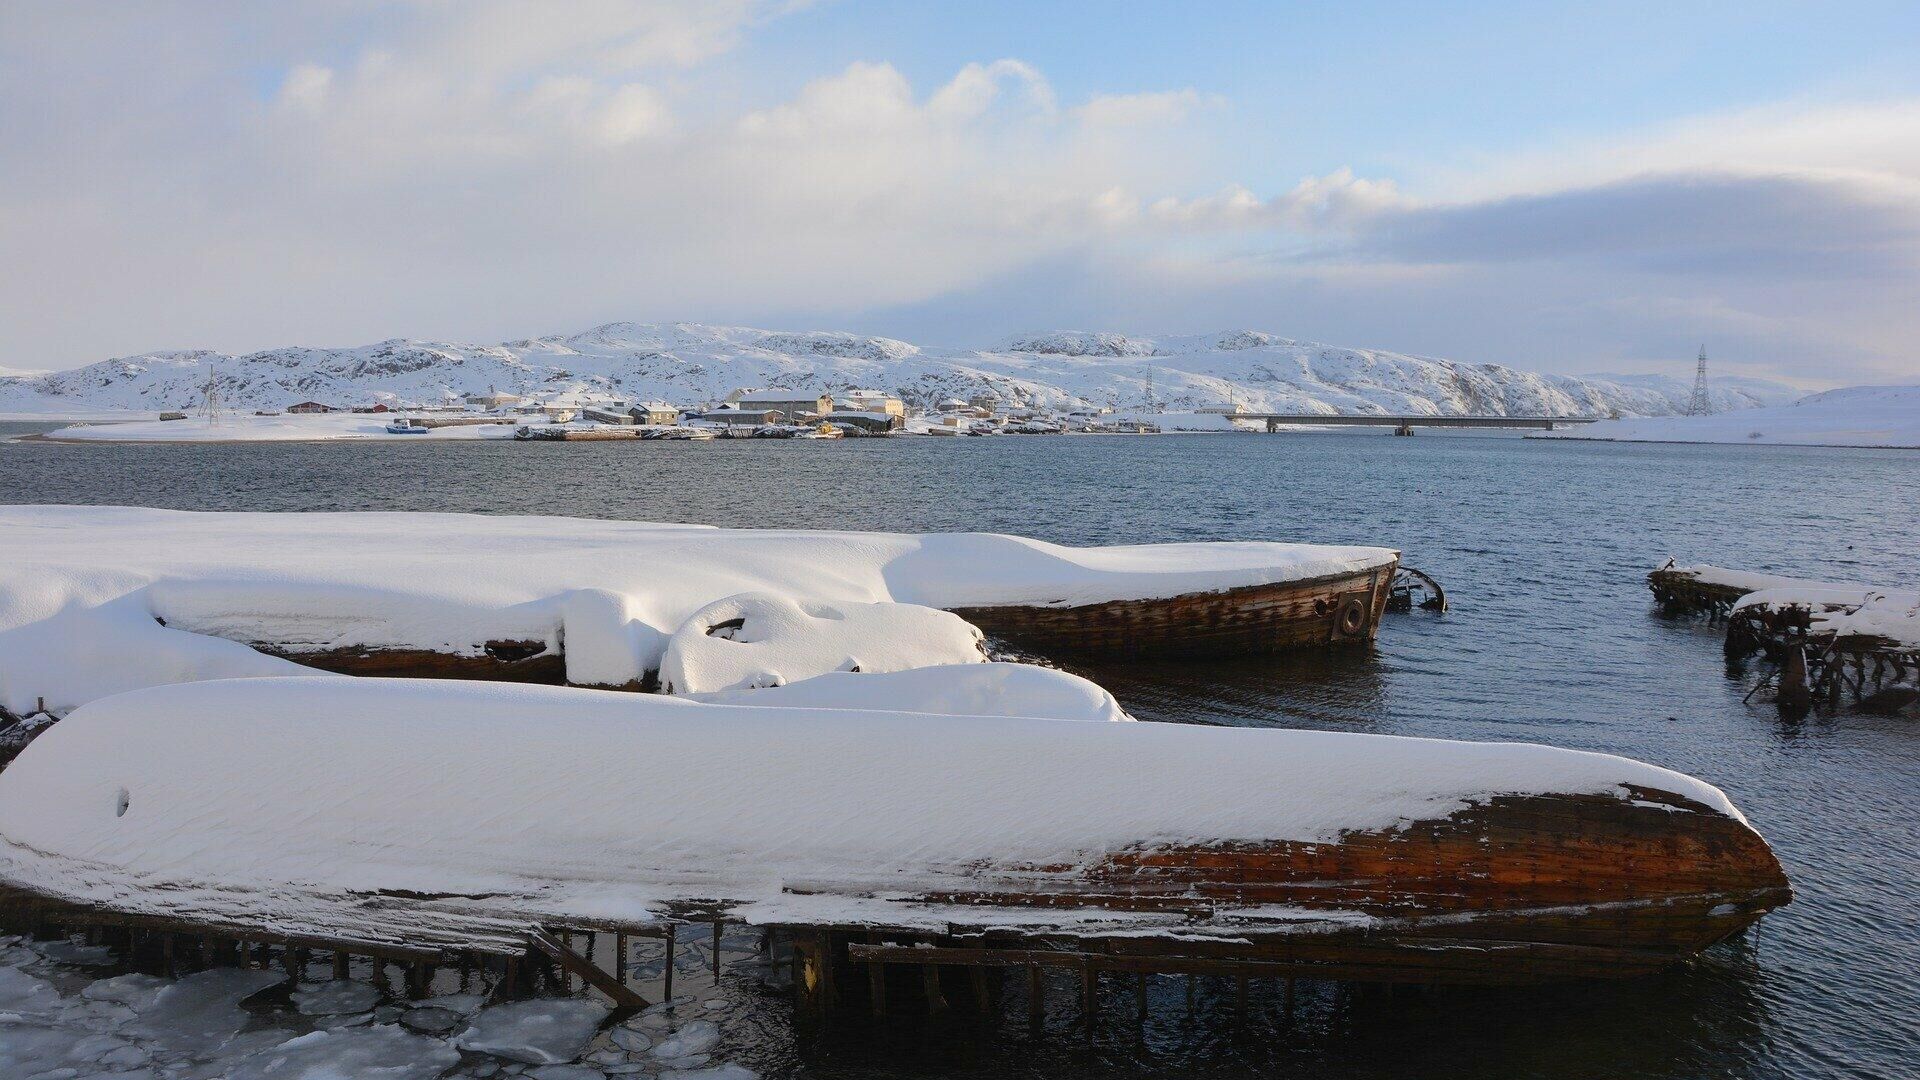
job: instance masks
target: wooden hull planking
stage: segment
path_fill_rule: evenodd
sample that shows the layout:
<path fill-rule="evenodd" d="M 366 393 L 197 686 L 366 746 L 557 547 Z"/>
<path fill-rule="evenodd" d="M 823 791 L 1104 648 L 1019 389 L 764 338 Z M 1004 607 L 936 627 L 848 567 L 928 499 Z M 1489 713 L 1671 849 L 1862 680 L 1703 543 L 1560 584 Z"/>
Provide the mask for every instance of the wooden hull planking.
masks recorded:
<path fill-rule="evenodd" d="M 1602 795 L 1500 796 L 1437 820 L 1345 835 L 1335 842 L 1149 846 L 1113 853 L 1094 867 L 982 866 L 970 868 L 975 890 L 878 897 L 854 886 L 788 884 L 790 894 L 836 898 L 831 926 L 801 917 L 755 919 L 800 935 L 911 941 L 897 951 L 854 944 L 835 956 L 850 962 L 1065 966 L 1096 970 L 1295 977 L 1364 982 L 1497 985 L 1645 975 L 1676 964 L 1743 929 L 1793 897 L 1787 879 L 1766 843 L 1748 825 L 1679 796 L 1639 788 L 1631 800 Z M 438 897 L 377 893 L 308 898 L 297 921 L 271 903 L 240 916 L 133 905 L 119 913 L 0 888 L 16 916 L 72 925 L 163 925 L 173 930 L 352 942 L 355 949 L 423 949 L 516 954 L 535 929 L 657 931 L 658 924 L 584 920 L 542 910 L 534 897 Z M 737 919 L 735 900 L 685 898 L 666 905 L 668 921 Z M 925 951 L 928 942 L 960 948 L 950 961 Z"/>
<path fill-rule="evenodd" d="M 1042 656 L 1236 656 L 1373 641 L 1389 597 L 1396 560 L 1365 572 L 1145 600 L 1131 600 L 1063 607 L 1016 606 L 962 607 L 951 610 L 995 638 Z"/>

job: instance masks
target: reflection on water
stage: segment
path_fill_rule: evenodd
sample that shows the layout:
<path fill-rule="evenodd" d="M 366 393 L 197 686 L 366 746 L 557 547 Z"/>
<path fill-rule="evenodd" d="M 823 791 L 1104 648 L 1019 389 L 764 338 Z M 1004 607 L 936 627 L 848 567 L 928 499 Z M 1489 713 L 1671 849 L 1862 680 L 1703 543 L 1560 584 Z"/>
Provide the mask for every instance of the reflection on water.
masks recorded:
<path fill-rule="evenodd" d="M 1147 1026 L 1131 1024 L 1131 989 L 1116 981 L 1091 1044 L 1078 1036 L 1076 993 L 1056 987 L 1047 1037 L 1034 1041 L 1016 1018 L 986 1039 L 895 1018 L 878 1028 L 856 1018 L 798 1038 L 784 998 L 754 997 L 726 1055 L 780 1076 L 928 1076 L 1701 1077 L 1908 1076 L 1920 1054 L 1920 813 L 1914 809 L 1920 733 L 1913 718 L 1818 714 L 1788 725 L 1727 671 L 1717 629 L 1654 615 L 1643 574 L 1669 555 L 1759 570 L 1915 587 L 1920 536 L 1920 453 L 1747 447 L 1635 446 L 1363 435 L 848 441 L 837 443 L 608 443 L 75 447 L 0 442 L 0 502 L 136 503 L 191 509 L 407 509 L 560 514 L 737 525 L 1007 531 L 1073 544 L 1229 538 L 1377 543 L 1396 547 L 1447 586 L 1453 611 L 1389 616 L 1375 648 L 1231 662 L 1082 666 L 1142 719 L 1545 743 L 1630 755 L 1698 775 L 1725 788 L 1780 854 L 1798 899 L 1687 969 L 1631 983 L 1381 997 L 1304 984 L 1289 1024 L 1278 993 L 1255 986 L 1246 1024 L 1235 1023 L 1232 987 L 1201 980 L 1190 1017 L 1182 979 L 1155 980 Z"/>

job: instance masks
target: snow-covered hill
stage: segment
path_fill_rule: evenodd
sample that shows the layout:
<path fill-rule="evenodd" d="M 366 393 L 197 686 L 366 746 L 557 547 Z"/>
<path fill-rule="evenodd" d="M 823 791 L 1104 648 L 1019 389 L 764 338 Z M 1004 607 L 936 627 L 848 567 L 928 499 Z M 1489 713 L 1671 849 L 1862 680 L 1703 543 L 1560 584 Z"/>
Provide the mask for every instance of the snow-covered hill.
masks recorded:
<path fill-rule="evenodd" d="M 145 412 L 192 407 L 212 376 L 226 405 L 248 408 L 282 407 L 308 398 L 338 405 L 380 401 L 423 404 L 492 387 L 521 394 L 602 391 L 687 405 L 719 400 L 736 387 L 881 388 L 924 408 L 945 399 L 989 397 L 1010 406 L 1068 409 L 1093 405 L 1176 413 L 1235 400 L 1251 411 L 1335 413 L 1631 415 L 1671 415 L 1686 398 L 1685 389 L 1549 375 L 1509 368 L 1296 341 L 1257 331 L 1149 339 L 1079 331 L 1023 335 L 986 351 L 924 347 L 892 339 L 833 332 L 775 332 L 737 327 L 611 323 L 576 334 L 483 345 L 395 340 L 350 349 L 286 348 L 236 356 L 201 350 L 153 353 L 109 360 L 73 370 L 33 376 L 0 377 L 0 412 L 65 415 L 111 409 Z M 1761 403 L 1745 392 L 1721 392 L 1726 408 Z"/>
<path fill-rule="evenodd" d="M 1846 387 L 1810 395 L 1791 404 L 1703 416 L 1679 416 L 1605 421 L 1572 429 L 1537 433 L 1529 437 L 1634 442 L 1726 443 L 1782 445 L 1920 448 L 1920 385 Z"/>

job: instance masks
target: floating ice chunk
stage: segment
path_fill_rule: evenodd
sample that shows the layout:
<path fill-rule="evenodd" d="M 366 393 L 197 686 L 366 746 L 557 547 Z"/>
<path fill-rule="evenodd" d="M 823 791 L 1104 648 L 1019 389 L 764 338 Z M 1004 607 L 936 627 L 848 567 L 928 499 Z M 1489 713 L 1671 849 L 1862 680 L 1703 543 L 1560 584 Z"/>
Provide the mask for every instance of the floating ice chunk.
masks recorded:
<path fill-rule="evenodd" d="M 622 1026 L 613 1029 L 610 1033 L 610 1038 L 614 1045 L 631 1053 L 642 1053 L 651 1049 L 655 1041 L 653 1037 L 646 1032 L 630 1027 Z"/>
<path fill-rule="evenodd" d="M 117 1069 L 127 1069 L 146 1064 L 152 1055 L 143 1048 L 123 1038 L 108 1033 L 95 1033 L 75 1040 L 68 1056 L 77 1061 L 84 1061 Z"/>
<path fill-rule="evenodd" d="M 600 1069 L 582 1065 L 557 1064 L 536 1067 L 523 1074 L 536 1080 L 603 1080 L 604 1072 Z"/>
<path fill-rule="evenodd" d="M 307 1033 L 243 1059 L 223 1074 L 229 1080 L 432 1080 L 460 1061 L 460 1054 L 444 1042 L 414 1034 L 391 1025 Z"/>
<path fill-rule="evenodd" d="M 708 1068 L 693 1070 L 667 1070 L 659 1073 L 659 1080 L 758 1080 L 759 1074 L 752 1070 L 740 1065 L 728 1063 Z"/>
<path fill-rule="evenodd" d="M 654 1057 L 666 1059 L 686 1057 L 710 1051 L 719 1041 L 721 1032 L 717 1024 L 709 1020 L 695 1020 L 679 1028 L 668 1038 L 656 1044 L 651 1052 Z"/>
<path fill-rule="evenodd" d="M 166 980 L 145 974 L 131 973 L 99 980 L 82 989 L 81 996 L 93 1001 L 121 1003 L 136 1011 L 142 1010 L 152 1005 L 155 999 L 168 984 Z"/>
<path fill-rule="evenodd" d="M 0 1012 L 29 1016 L 49 1015 L 61 1008 L 62 1000 L 53 984 L 17 968 L 0 966 Z"/>
<path fill-rule="evenodd" d="M 8 1078 L 33 1076 L 71 1065 L 68 1054 L 74 1043 L 73 1031 L 57 1025 L 0 1013 L 0 1075 Z"/>
<path fill-rule="evenodd" d="M 595 1034 L 608 1009 L 595 1002 L 576 1000 L 527 1000 L 481 1009 L 468 1028 L 454 1040 L 454 1045 L 462 1049 L 494 1055 L 533 1065 L 566 1063 L 578 1058 Z"/>
<path fill-rule="evenodd" d="M 130 1028 L 127 1033 L 153 1041 L 169 1053 L 200 1054 L 220 1048 L 242 1030 L 250 1017 L 238 1004 L 253 994 L 284 981 L 285 977 L 281 972 L 230 968 L 216 968 L 188 975 L 163 988 Z"/>
<path fill-rule="evenodd" d="M 109 966 L 116 961 L 111 947 L 96 945 L 88 945 L 69 940 L 34 942 L 31 947 L 48 961 L 72 966 L 89 967 Z"/>
<path fill-rule="evenodd" d="M 1087 679 L 1063 671 L 1024 664 L 995 662 L 940 665 L 880 674 L 829 673 L 773 688 L 725 691 L 691 695 L 703 703 L 829 709 L 886 710 L 957 716 L 1010 716 L 1099 721 L 1132 721 L 1109 692 Z"/>
<path fill-rule="evenodd" d="M 455 993 L 428 998 L 414 1003 L 416 1008 L 434 1008 L 447 1010 L 463 1017 L 469 1016 L 480 1009 L 485 1002 L 485 995 L 477 993 Z"/>
<path fill-rule="evenodd" d="M 293 991 L 291 997 L 298 1011 L 304 1015 L 320 1016 L 356 1014 L 372 1010 L 382 997 L 380 991 L 371 985 L 347 980 L 333 980 L 317 984 L 310 988 Z"/>
<path fill-rule="evenodd" d="M 452 1010 L 435 1007 L 423 1007 L 409 1010 L 400 1017 L 400 1023 L 412 1030 L 432 1035 L 445 1035 L 460 1024 L 462 1017 Z"/>
<path fill-rule="evenodd" d="M 660 673 L 661 687 L 668 693 L 687 694 L 779 686 L 835 671 L 890 672 L 940 665 L 983 661 L 980 630 L 949 612 L 911 604 L 826 602 L 790 598 L 768 593 L 742 593 L 710 603 L 690 616 L 669 639 Z"/>

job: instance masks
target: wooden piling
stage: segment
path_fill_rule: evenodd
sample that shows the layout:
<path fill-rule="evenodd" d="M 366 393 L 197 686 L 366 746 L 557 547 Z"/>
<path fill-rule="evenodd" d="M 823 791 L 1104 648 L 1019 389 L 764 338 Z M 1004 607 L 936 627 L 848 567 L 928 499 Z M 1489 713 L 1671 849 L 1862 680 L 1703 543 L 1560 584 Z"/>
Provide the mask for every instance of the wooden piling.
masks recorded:
<path fill-rule="evenodd" d="M 886 1012 L 886 964 L 870 963 L 867 965 L 870 1011 L 874 1017 L 884 1016 Z M 867 936 L 868 943 L 879 944 L 881 935 L 870 931 Z"/>
<path fill-rule="evenodd" d="M 664 929 L 665 953 L 665 962 L 663 995 L 665 1001 L 671 1002 L 674 996 L 673 989 L 675 962 L 676 924 L 669 922 Z"/>
<path fill-rule="evenodd" d="M 1090 965 L 1083 965 L 1082 970 L 1083 1024 L 1086 1033 L 1090 1038 L 1096 1022 L 1098 988 L 1097 979 L 1097 970 Z"/>
<path fill-rule="evenodd" d="M 1045 1019 L 1045 1000 L 1046 982 L 1044 969 L 1037 964 L 1029 964 L 1027 968 L 1028 982 L 1028 1014 L 1029 1026 L 1037 1031 L 1044 1027 Z"/>

